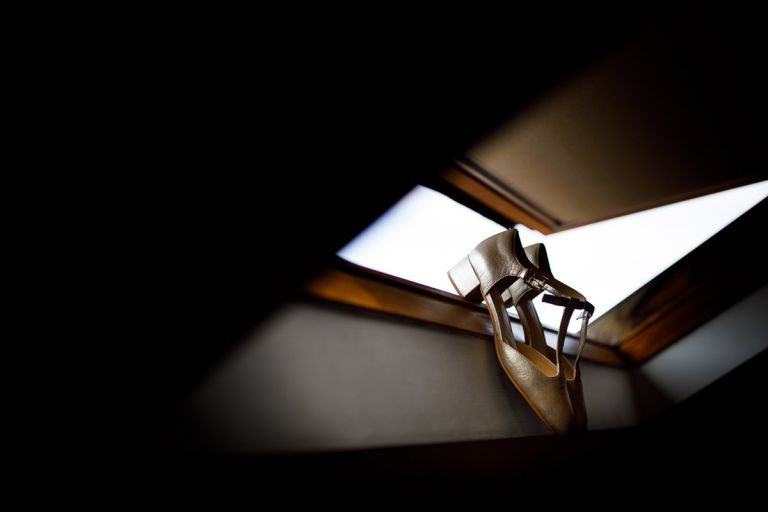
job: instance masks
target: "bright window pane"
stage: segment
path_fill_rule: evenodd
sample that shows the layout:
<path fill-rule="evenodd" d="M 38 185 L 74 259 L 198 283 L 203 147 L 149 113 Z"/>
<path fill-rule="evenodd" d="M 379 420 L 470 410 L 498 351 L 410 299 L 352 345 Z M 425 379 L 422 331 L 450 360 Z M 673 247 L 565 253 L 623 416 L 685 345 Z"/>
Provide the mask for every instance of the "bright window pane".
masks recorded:
<path fill-rule="evenodd" d="M 435 288 L 456 293 L 447 276 L 447 271 L 462 258 L 480 241 L 504 230 L 505 228 L 442 194 L 422 186 L 417 186 L 338 253 L 343 258 L 356 264 Z"/>
<path fill-rule="evenodd" d="M 758 183 L 632 214 L 545 236 L 521 225 L 517 226 L 524 246 L 540 242 L 546 245 L 553 272 L 557 278 L 583 293 L 596 307 L 594 319 L 603 314 L 737 218 L 768 195 L 768 181 Z M 446 273 L 480 241 L 506 228 L 439 193 L 419 185 L 404 197 L 373 224 L 340 251 L 339 255 L 351 262 L 428 286 L 455 293 Z M 541 296 L 535 302 L 542 323 L 556 329 L 563 309 L 541 303 Z M 570 328 L 575 330 L 579 325 L 575 319 Z"/>

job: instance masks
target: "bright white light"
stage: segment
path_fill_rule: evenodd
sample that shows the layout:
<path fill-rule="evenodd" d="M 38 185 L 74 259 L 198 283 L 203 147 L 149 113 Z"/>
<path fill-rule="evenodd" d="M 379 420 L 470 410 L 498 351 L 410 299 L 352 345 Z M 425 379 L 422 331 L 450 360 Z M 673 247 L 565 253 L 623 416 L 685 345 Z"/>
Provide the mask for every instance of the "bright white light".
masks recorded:
<path fill-rule="evenodd" d="M 759 183 L 632 214 L 549 235 L 517 225 L 523 244 L 545 243 L 555 277 L 583 293 L 596 307 L 594 318 L 606 312 L 730 223 L 768 195 L 768 181 Z M 455 294 L 446 272 L 483 239 L 502 231 L 504 227 L 435 191 L 420 186 L 415 188 L 374 223 L 339 252 L 340 256 L 354 263 Z M 540 296 L 535 304 L 543 324 L 556 329 L 559 324 L 562 308 L 543 304 Z M 579 324 L 575 319 L 569 329 L 576 330 Z"/>
<path fill-rule="evenodd" d="M 447 276 L 447 271 L 469 253 L 472 248 L 484 239 L 504 230 L 505 228 L 442 194 L 421 186 L 417 186 L 358 236 L 338 252 L 339 256 L 356 264 L 445 291 L 456 293 Z"/>
<path fill-rule="evenodd" d="M 611 219 L 549 235 L 518 225 L 521 238 L 525 245 L 540 242 L 545 243 L 554 275 L 586 296 L 595 306 L 595 318 L 600 316 L 718 232 L 768 195 L 768 181 L 766 181 Z M 542 323 L 552 326 L 558 325 L 560 312 L 541 308 L 536 304 Z"/>

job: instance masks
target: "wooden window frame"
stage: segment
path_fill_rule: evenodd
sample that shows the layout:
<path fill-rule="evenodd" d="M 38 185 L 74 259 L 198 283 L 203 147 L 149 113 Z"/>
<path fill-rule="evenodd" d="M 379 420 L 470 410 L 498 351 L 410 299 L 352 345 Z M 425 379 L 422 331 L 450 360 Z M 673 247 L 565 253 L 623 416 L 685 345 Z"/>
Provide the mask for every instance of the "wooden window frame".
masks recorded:
<path fill-rule="evenodd" d="M 764 219 L 768 217 L 768 200 L 764 200 L 591 324 L 583 358 L 590 361 L 615 366 L 632 367 L 643 363 L 755 289 L 768 282 L 768 271 L 756 251 L 745 251 L 738 264 L 738 279 L 734 279 L 735 268 L 724 260 L 740 245 L 764 228 Z M 452 294 L 350 263 L 337 257 L 331 265 L 307 283 L 305 289 L 313 297 L 454 330 L 470 333 L 492 339 L 492 330 L 489 317 L 484 307 Z M 483 206 L 511 225 L 522 224 L 547 234 L 563 229 L 524 201 L 501 190 L 489 180 L 480 179 L 476 173 L 469 172 L 464 164 L 456 164 L 442 174 L 441 191 L 460 201 L 465 197 Z M 564 353 L 574 355 L 578 340 L 568 335 Z M 519 324 L 519 320 L 510 316 L 510 322 Z"/>
<path fill-rule="evenodd" d="M 455 295 L 353 264 L 337 257 L 331 265 L 308 282 L 304 289 L 313 297 L 432 325 L 481 336 L 489 340 L 493 338 L 491 322 L 485 307 Z M 588 341 L 581 358 L 594 362 L 622 367 L 626 363 L 614 347 Z M 575 355 L 578 339 L 568 334 L 564 350 L 567 355 Z M 519 319 L 510 317 L 511 322 L 519 324 Z M 551 333 L 552 329 L 544 328 Z"/>
<path fill-rule="evenodd" d="M 765 220 L 768 216 L 768 198 L 754 207 L 592 323 L 589 332 L 589 344 L 615 347 L 624 361 L 631 366 L 640 365 L 745 296 L 768 282 L 768 269 L 755 250 L 738 250 L 745 242 L 764 230 Z M 525 198 L 494 180 L 491 174 L 466 157 L 443 172 L 442 179 L 474 200 L 485 205 L 511 224 L 520 223 L 548 235 L 583 224 L 565 225 L 550 217 Z M 687 195 L 674 198 L 648 206 L 654 207 L 755 182 L 751 180 L 725 183 L 712 189 L 694 191 Z M 739 263 L 730 261 L 735 252 L 739 253 Z M 738 265 L 738 278 L 734 278 L 736 270 L 733 265 Z M 625 210 L 621 215 L 635 212 Z"/>

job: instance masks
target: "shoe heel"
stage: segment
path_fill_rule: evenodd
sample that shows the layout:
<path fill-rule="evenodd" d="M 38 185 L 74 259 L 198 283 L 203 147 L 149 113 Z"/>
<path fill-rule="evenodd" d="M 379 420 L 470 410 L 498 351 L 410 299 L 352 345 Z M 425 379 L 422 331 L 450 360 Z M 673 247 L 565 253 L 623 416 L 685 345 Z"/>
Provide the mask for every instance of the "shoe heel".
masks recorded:
<path fill-rule="evenodd" d="M 481 302 L 483 299 L 480 287 L 480 283 L 471 265 L 468 257 L 466 257 L 448 271 L 448 276 L 454 287 L 460 295 L 474 302 Z"/>

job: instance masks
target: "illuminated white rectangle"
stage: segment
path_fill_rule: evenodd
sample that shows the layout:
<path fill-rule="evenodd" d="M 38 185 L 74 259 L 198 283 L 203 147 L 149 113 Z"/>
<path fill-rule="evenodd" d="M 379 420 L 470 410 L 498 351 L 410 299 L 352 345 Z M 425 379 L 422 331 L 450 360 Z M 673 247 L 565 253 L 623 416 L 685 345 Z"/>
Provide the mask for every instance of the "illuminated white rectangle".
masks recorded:
<path fill-rule="evenodd" d="M 517 224 L 523 244 L 545 243 L 554 276 L 581 292 L 595 307 L 594 320 L 620 302 L 768 196 L 768 181 L 753 184 L 547 235 Z M 438 192 L 418 185 L 337 254 L 343 258 L 359 265 L 455 294 L 446 272 L 482 240 L 506 228 Z M 554 329 L 559 325 L 562 309 L 541 303 L 541 295 L 535 302 L 542 323 Z M 568 330 L 578 329 L 578 323 L 575 319 Z"/>

